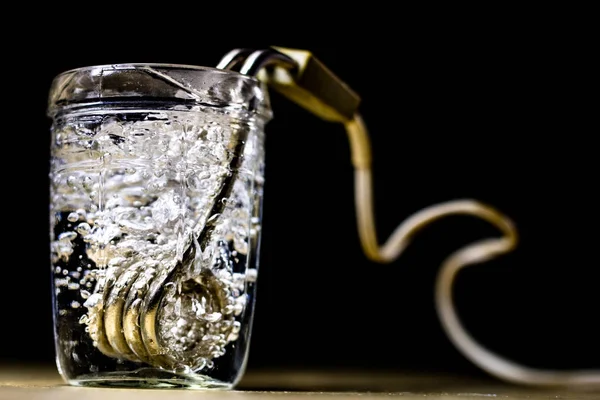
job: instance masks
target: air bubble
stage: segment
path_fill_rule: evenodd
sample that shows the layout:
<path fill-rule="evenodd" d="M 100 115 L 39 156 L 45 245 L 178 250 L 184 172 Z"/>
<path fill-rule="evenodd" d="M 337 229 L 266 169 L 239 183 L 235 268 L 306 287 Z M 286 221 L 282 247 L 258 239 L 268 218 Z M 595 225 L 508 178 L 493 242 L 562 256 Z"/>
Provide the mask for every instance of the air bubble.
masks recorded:
<path fill-rule="evenodd" d="M 238 316 L 242 313 L 244 308 L 246 304 L 246 296 L 241 296 L 236 299 L 234 309 L 234 313 L 237 317 Z"/>
<path fill-rule="evenodd" d="M 218 321 L 222 318 L 222 314 L 218 312 L 213 312 L 215 313 L 206 314 L 204 315 L 204 319 L 209 322 L 213 323 Z"/>
<path fill-rule="evenodd" d="M 76 309 L 80 307 L 82 305 L 77 301 L 72 301 L 71 304 L 71 308 Z"/>
<path fill-rule="evenodd" d="M 188 374 L 192 373 L 192 372 L 191 368 L 185 365 L 178 365 L 172 370 L 176 373 L 181 374 Z"/>
<path fill-rule="evenodd" d="M 70 231 L 66 232 L 64 232 L 59 235 L 58 238 L 59 240 L 64 241 L 70 241 L 74 240 L 77 236 L 78 235 L 74 232 Z"/>
<path fill-rule="evenodd" d="M 90 293 L 89 291 L 85 290 L 81 290 L 80 294 L 82 298 L 83 300 L 84 298 L 84 300 L 89 298 L 91 294 Z"/>
<path fill-rule="evenodd" d="M 69 282 L 66 278 L 59 278 L 55 279 L 55 285 L 56 287 L 60 287 L 67 286 Z"/>
<path fill-rule="evenodd" d="M 248 268 L 246 272 L 246 281 L 249 282 L 255 282 L 257 279 L 257 274 L 258 272 L 256 268 Z"/>
<path fill-rule="evenodd" d="M 224 313 L 227 315 L 232 314 L 235 310 L 234 306 L 232 305 L 226 305 L 224 309 Z"/>
<path fill-rule="evenodd" d="M 77 188 L 78 186 L 77 178 L 74 176 L 69 176 L 67 179 L 67 183 L 70 187 L 74 188 Z"/>
<path fill-rule="evenodd" d="M 72 212 L 68 215 L 67 219 L 68 221 L 73 222 L 77 222 L 79 220 L 79 216 L 76 212 Z"/>
<path fill-rule="evenodd" d="M 88 298 L 84 304 L 84 306 L 88 308 L 92 308 L 99 304 L 102 300 L 102 295 L 98 293 L 95 293 Z"/>
<path fill-rule="evenodd" d="M 83 236 L 88 235 L 91 229 L 91 228 L 89 224 L 85 222 L 82 222 L 77 226 L 76 231 Z"/>
<path fill-rule="evenodd" d="M 93 179 L 89 176 L 85 176 L 83 179 L 83 180 L 82 184 L 85 189 L 91 189 L 93 186 Z"/>
<path fill-rule="evenodd" d="M 230 342 L 237 340 L 239 338 L 239 334 L 235 333 L 230 333 L 227 339 Z"/>
<path fill-rule="evenodd" d="M 80 286 L 78 283 L 72 282 L 70 283 L 69 283 L 67 287 L 68 287 L 69 290 L 77 290 L 81 287 Z"/>

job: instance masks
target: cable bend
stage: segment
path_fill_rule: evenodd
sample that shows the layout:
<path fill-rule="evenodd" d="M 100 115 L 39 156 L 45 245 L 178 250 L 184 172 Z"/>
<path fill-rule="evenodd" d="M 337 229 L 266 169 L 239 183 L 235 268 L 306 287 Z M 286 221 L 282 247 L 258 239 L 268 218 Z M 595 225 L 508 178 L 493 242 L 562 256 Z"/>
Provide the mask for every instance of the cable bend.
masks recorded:
<path fill-rule="evenodd" d="M 466 358 L 490 374 L 507 381 L 520 384 L 540 386 L 600 386 L 600 371 L 586 370 L 563 371 L 543 370 L 524 366 L 507 359 L 487 349 L 476 341 L 466 330 L 459 319 L 453 301 L 452 291 L 456 276 L 460 270 L 471 265 L 482 263 L 513 250 L 518 242 L 517 230 L 511 220 L 490 206 L 474 200 L 456 200 L 433 205 L 417 212 L 401 223 L 381 247 L 378 242 L 375 227 L 372 193 L 371 153 L 368 132 L 359 114 L 345 124 L 349 139 L 355 173 L 355 197 L 358 233 L 363 250 L 366 256 L 373 261 L 381 263 L 389 263 L 397 259 L 408 245 L 413 236 L 427 226 L 441 218 L 454 215 L 469 215 L 483 219 L 500 230 L 502 237 L 482 240 L 463 247 L 454 253 L 445 260 L 437 277 L 435 295 L 436 307 L 443 329 L 453 343 Z"/>

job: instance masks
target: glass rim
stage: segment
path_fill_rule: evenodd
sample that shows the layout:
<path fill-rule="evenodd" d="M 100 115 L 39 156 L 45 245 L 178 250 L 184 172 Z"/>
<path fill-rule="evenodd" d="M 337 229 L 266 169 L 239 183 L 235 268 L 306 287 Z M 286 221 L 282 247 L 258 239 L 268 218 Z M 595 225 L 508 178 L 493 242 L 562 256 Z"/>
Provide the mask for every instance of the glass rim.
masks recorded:
<path fill-rule="evenodd" d="M 143 67 L 150 67 L 170 69 L 175 69 L 214 72 L 235 75 L 255 82 L 259 82 L 257 78 L 249 75 L 244 75 L 237 71 L 222 69 L 220 69 L 213 67 L 189 64 L 167 63 L 159 63 L 153 62 L 147 63 L 135 62 L 133 63 L 123 63 L 105 64 L 89 65 L 68 69 L 57 74 L 53 79 L 56 79 L 62 76 L 70 74 L 96 70 L 96 69 L 109 70 L 118 70 L 137 69 Z"/>
<path fill-rule="evenodd" d="M 157 107 L 170 104 L 212 106 L 238 112 L 259 115 L 270 119 L 271 115 L 268 92 L 264 83 L 253 76 L 230 70 L 195 65 L 164 63 L 121 63 L 117 64 L 91 65 L 67 70 L 56 75 L 51 82 L 48 102 L 47 115 L 52 117 L 64 111 L 82 110 L 88 107 L 100 105 L 110 106 L 139 104 L 146 103 Z"/>

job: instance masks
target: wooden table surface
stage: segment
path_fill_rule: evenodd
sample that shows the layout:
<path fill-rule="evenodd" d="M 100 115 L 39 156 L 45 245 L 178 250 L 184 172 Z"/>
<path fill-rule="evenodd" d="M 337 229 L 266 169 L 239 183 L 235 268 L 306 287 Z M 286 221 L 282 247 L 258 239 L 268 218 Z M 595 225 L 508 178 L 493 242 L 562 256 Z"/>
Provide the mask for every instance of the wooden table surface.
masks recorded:
<path fill-rule="evenodd" d="M 505 384 L 492 379 L 477 379 L 472 377 L 443 375 L 416 375 L 412 373 L 377 373 L 362 371 L 346 371 L 342 372 L 322 371 L 249 371 L 236 391 L 207 391 L 164 389 L 114 389 L 69 387 L 64 384 L 52 366 L 42 367 L 7 365 L 0 367 L 0 400 L 25 399 L 38 400 L 80 400 L 84 399 L 99 400 L 164 400 L 177 399 L 230 400 L 250 400 L 341 399 L 359 399 L 364 400 L 398 398 L 406 400 L 423 400 L 427 398 L 448 400 L 463 399 L 473 400 L 494 398 L 506 400 L 521 399 L 600 400 L 600 390 L 544 390 L 521 387 Z"/>

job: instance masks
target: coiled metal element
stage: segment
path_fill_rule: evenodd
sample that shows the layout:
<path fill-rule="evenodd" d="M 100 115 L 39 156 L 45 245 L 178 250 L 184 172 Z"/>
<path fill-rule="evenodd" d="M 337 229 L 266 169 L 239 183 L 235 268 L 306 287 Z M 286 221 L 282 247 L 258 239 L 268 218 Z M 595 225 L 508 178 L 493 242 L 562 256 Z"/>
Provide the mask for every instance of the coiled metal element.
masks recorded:
<path fill-rule="evenodd" d="M 230 195 L 240 167 L 248 132 L 247 128 L 240 127 L 232 131 L 231 154 L 228 167 L 229 173 L 223 178 L 221 185 L 206 212 L 205 223 L 197 237 L 191 238 L 180 260 L 173 260 L 159 267 L 150 261 L 142 261 L 126 267 L 114 265 L 98 272 L 98 282 L 93 296 L 87 304 L 88 310 L 87 321 L 89 334 L 98 350 L 109 357 L 148 364 L 155 367 L 173 370 L 185 369 L 198 370 L 210 364 L 211 360 L 225 354 L 226 346 L 238 338 L 241 326 L 235 318 L 240 312 L 230 288 L 218 274 L 226 269 L 214 264 L 211 268 L 195 269 L 200 254 L 210 244 L 214 245 L 213 233 Z M 236 49 L 225 55 L 217 67 L 252 76 L 264 68 L 276 65 L 291 70 L 296 67 L 295 60 L 273 49 L 258 50 Z M 202 307 L 202 318 L 173 318 L 182 314 L 194 315 L 198 307 Z M 217 243 L 226 252 L 227 244 Z"/>

